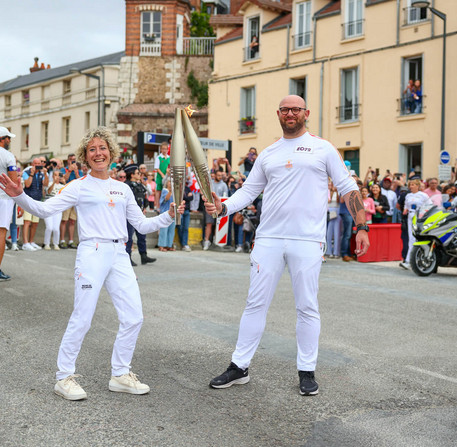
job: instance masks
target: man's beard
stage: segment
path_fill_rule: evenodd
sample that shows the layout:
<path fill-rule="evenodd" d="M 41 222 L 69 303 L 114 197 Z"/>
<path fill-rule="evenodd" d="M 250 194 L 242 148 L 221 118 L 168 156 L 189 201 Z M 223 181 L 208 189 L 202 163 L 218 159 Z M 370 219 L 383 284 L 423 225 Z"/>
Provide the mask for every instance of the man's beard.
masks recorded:
<path fill-rule="evenodd" d="M 5 141 L 4 148 L 5 150 L 9 150 L 9 145 L 10 147 L 9 143 L 6 143 Z"/>
<path fill-rule="evenodd" d="M 284 134 L 288 135 L 292 135 L 297 133 L 302 130 L 305 126 L 305 122 L 301 122 L 298 119 L 293 127 L 287 126 L 286 122 L 279 121 L 283 130 Z"/>

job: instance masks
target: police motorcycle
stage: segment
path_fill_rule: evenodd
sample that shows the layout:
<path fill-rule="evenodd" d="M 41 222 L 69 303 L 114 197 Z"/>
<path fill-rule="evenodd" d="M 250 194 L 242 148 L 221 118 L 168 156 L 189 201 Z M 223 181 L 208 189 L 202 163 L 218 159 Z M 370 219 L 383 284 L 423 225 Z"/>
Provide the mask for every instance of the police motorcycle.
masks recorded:
<path fill-rule="evenodd" d="M 447 202 L 443 204 L 444 208 L 439 208 L 430 201 L 426 201 L 416 212 L 412 219 L 412 231 L 416 241 L 413 247 L 410 259 L 411 269 L 419 276 L 426 276 L 437 272 L 438 267 L 457 267 L 457 213 L 451 210 L 451 204 Z"/>

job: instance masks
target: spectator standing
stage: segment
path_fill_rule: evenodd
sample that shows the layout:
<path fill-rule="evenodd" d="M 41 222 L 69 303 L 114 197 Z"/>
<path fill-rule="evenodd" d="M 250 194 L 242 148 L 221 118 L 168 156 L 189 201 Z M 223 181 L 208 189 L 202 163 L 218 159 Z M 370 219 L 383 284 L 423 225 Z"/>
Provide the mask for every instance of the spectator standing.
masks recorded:
<path fill-rule="evenodd" d="M 49 179 L 46 168 L 42 165 L 42 161 L 38 158 L 32 160 L 32 166 L 24 171 L 22 177 L 24 184 L 24 193 L 36 201 L 42 202 L 45 187 L 47 187 L 49 183 Z M 32 251 L 41 250 L 40 246 L 34 242 L 34 239 L 39 221 L 39 217 L 31 214 L 26 210 L 24 210 L 23 243 L 22 249 L 25 251 Z"/>
<path fill-rule="evenodd" d="M 361 189 L 362 200 L 363 202 L 366 215 L 366 223 L 368 224 L 372 224 L 372 219 L 373 213 L 374 215 L 376 211 L 375 209 L 375 205 L 373 200 L 369 195 L 369 191 L 368 187 L 364 186 Z"/>
<path fill-rule="evenodd" d="M 124 182 L 126 182 L 126 175 L 125 171 L 121 169 L 121 170 L 118 171 L 116 179 L 119 181 Z"/>
<path fill-rule="evenodd" d="M 412 219 L 417 209 L 429 200 L 429 196 L 420 190 L 420 183 L 421 183 L 419 179 L 414 179 L 409 181 L 408 185 L 411 192 L 405 196 L 405 202 L 403 214 L 407 215 L 408 221 L 408 250 L 405 261 L 400 263 L 400 266 L 406 269 L 410 269 L 410 258 L 413 245 L 416 240 L 412 233 Z"/>
<path fill-rule="evenodd" d="M 146 187 L 142 184 L 141 177 L 137 164 L 131 164 L 126 166 L 124 170 L 126 174 L 126 183 L 130 188 L 137 204 L 143 213 L 144 215 L 147 204 L 146 193 L 147 195 Z M 146 236 L 137 230 L 127 221 L 127 226 L 128 240 L 126 246 L 126 250 L 129 255 L 132 267 L 138 265 L 131 259 L 133 240 L 133 235 L 135 232 L 137 239 L 137 243 L 142 265 L 155 262 L 157 258 L 151 258 L 147 256 Z"/>
<path fill-rule="evenodd" d="M 215 178 L 212 184 L 213 191 L 220 197 L 228 197 L 228 188 L 226 183 L 222 179 L 222 171 L 215 171 Z M 205 229 L 203 246 L 203 250 L 208 250 L 211 245 L 210 239 L 212 231 L 213 226 L 216 221 L 217 220 L 205 211 Z"/>
<path fill-rule="evenodd" d="M 326 239 L 326 255 L 330 258 L 339 258 L 340 251 L 341 231 L 341 219 L 339 213 L 339 195 L 332 181 L 329 181 L 328 186 L 328 221 Z"/>
<path fill-rule="evenodd" d="M 53 246 L 54 250 L 59 250 L 60 225 L 62 216 L 62 212 L 58 212 L 51 216 L 45 218 L 45 223 L 44 246 L 44 250 L 51 250 L 51 246 L 50 243 L 52 234 L 53 238 Z M 47 199 L 56 196 L 59 192 L 64 186 L 63 182 L 65 181 L 61 172 L 57 170 L 53 170 L 53 175 L 52 182 L 49 186 L 47 190 Z"/>
<path fill-rule="evenodd" d="M 1 270 L 1 266 L 4 254 L 6 243 L 6 238 L 7 230 L 10 226 L 13 214 L 14 202 L 1 188 L 0 191 L 0 281 L 6 281 L 12 278 Z M 15 134 L 10 133 L 5 127 L 0 127 L 0 174 L 6 174 L 13 182 L 17 182 L 16 160 L 13 154 L 9 150 L 12 138 L 15 138 Z"/>
<path fill-rule="evenodd" d="M 340 197 L 339 213 L 342 223 L 341 249 L 341 257 L 344 262 L 349 262 L 353 260 L 350 249 L 350 242 L 352 235 L 352 230 L 354 222 L 351 214 L 348 209 L 343 197 Z"/>
<path fill-rule="evenodd" d="M 422 111 L 422 91 L 421 82 L 420 80 L 416 80 L 414 84 L 413 99 L 413 109 L 414 107 L 413 113 L 421 113 Z"/>
<path fill-rule="evenodd" d="M 185 209 L 183 214 L 181 217 L 181 223 L 178 227 L 178 235 L 183 252 L 184 251 L 189 252 L 192 250 L 188 244 L 188 238 L 190 219 L 190 205 L 193 199 L 193 195 L 188 185 L 185 186 L 183 201 L 185 201 Z"/>
<path fill-rule="evenodd" d="M 258 153 L 257 155 L 257 150 L 255 147 L 251 147 L 246 155 L 242 158 L 238 164 L 238 166 L 244 165 L 244 176 L 247 177 L 251 171 L 256 159 L 257 159 Z"/>
<path fill-rule="evenodd" d="M 89 176 L 71 182 L 56 196 L 43 203 L 33 200 L 23 193 L 20 183 L 14 183 L 4 174 L 0 175 L 0 182 L 4 191 L 22 207 L 43 218 L 73 206 L 77 206 L 80 219 L 78 228 L 80 242 L 77 252 L 75 266 L 74 309 L 61 343 L 57 360 L 58 370 L 54 392 L 67 400 L 79 400 L 87 398 L 87 394 L 77 382 L 75 374 L 76 361 L 85 336 L 90 327 L 101 288 L 105 286 L 116 309 L 119 321 L 119 329 L 114 345 L 111 360 L 111 379 L 109 383 L 109 391 L 136 394 L 144 394 L 150 391 L 148 386 L 140 382 L 130 369 L 135 346 L 143 321 L 142 305 L 138 283 L 124 246 L 127 239 L 126 219 L 141 233 L 148 233 L 170 224 L 174 216 L 174 206 L 167 214 L 147 219 L 138 207 L 129 186 L 108 177 L 108 167 L 112 159 L 120 153 L 109 128 L 101 127 L 86 132 L 77 151 L 79 161 L 88 163 L 91 169 Z M 182 213 L 182 205 L 177 210 Z"/>
<path fill-rule="evenodd" d="M 154 176 L 153 172 L 148 172 L 147 175 L 147 181 L 146 181 L 148 192 L 148 198 L 147 196 L 149 208 L 153 212 L 155 208 L 154 205 L 156 189 L 156 183 L 154 180 Z"/>
<path fill-rule="evenodd" d="M 175 233 L 175 220 L 169 226 L 161 228 L 159 234 L 158 247 L 159 245 L 159 251 L 165 252 L 170 251 L 175 251 L 173 244 L 174 237 Z M 167 212 L 170 208 L 171 204 L 173 201 L 171 182 L 172 181 L 168 180 L 165 185 L 161 192 L 160 201 L 160 212 L 163 213 Z"/>
<path fill-rule="evenodd" d="M 427 180 L 428 188 L 426 188 L 423 192 L 428 195 L 428 197 L 432 200 L 433 204 L 439 207 L 443 206 L 442 205 L 442 195 L 441 191 L 438 190 L 438 185 L 439 183 L 437 178 L 431 178 Z"/>
<path fill-rule="evenodd" d="M 62 219 L 60 227 L 60 248 L 64 249 L 69 248 L 76 249 L 77 247 L 74 241 L 75 226 L 77 218 L 76 207 L 72 207 L 62 212 Z M 61 169 L 66 184 L 70 183 L 70 182 L 83 176 L 83 172 L 78 167 L 75 154 L 73 153 L 68 155 L 67 160 L 67 166 Z M 68 231 L 69 237 L 68 246 L 65 240 L 67 229 Z"/>
<path fill-rule="evenodd" d="M 170 158 L 168 154 L 168 145 L 166 142 L 162 142 L 160 149 L 160 153 L 156 159 L 155 164 L 155 169 L 157 173 L 156 178 L 155 206 L 159 209 L 160 207 L 160 202 L 161 192 L 163 188 L 163 181 L 170 163 Z"/>
<path fill-rule="evenodd" d="M 413 110 L 413 100 L 414 84 L 414 80 L 410 79 L 404 91 L 403 92 L 403 99 L 404 109 L 403 109 L 405 113 L 411 113 Z"/>
<path fill-rule="evenodd" d="M 371 193 L 370 197 L 373 199 L 375 206 L 376 211 L 372 218 L 373 224 L 387 223 L 387 217 L 386 212 L 390 209 L 387 197 L 382 194 L 380 186 L 376 183 L 371 186 Z"/>
<path fill-rule="evenodd" d="M 393 219 L 394 211 L 396 208 L 397 200 L 397 196 L 395 192 L 392 188 L 392 181 L 390 177 L 386 176 L 383 180 L 381 186 L 381 193 L 387 198 L 389 206 L 389 210 L 386 211 L 387 221 L 392 223 Z"/>
<path fill-rule="evenodd" d="M 140 164 L 139 167 L 140 178 L 142 182 L 147 182 L 148 176 L 148 172 L 146 164 Z"/>

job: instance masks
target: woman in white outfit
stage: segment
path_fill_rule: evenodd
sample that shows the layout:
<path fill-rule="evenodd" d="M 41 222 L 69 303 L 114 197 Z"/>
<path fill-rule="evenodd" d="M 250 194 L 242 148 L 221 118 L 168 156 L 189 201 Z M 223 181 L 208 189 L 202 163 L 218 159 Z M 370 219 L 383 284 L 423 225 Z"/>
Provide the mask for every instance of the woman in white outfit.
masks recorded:
<path fill-rule="evenodd" d="M 145 234 L 170 225 L 174 217 L 174 206 L 167 212 L 152 218 L 146 218 L 138 206 L 128 185 L 110 178 L 108 174 L 108 168 L 113 159 L 119 156 L 119 150 L 108 127 L 99 127 L 86 133 L 76 153 L 77 161 L 88 164 L 91 170 L 88 175 L 70 182 L 57 195 L 44 202 L 34 201 L 24 194 L 20 182 L 14 183 L 5 175 L 0 175 L 0 182 L 4 191 L 22 207 L 35 215 L 45 218 L 73 206 L 77 207 L 79 240 L 75 266 L 75 296 L 74 309 L 62 340 L 58 355 L 55 393 L 69 400 L 85 399 L 87 395 L 75 379 L 75 364 L 85 335 L 89 329 L 101 288 L 104 284 L 116 309 L 120 323 L 112 354 L 112 375 L 108 385 L 111 391 L 141 394 L 149 392 L 149 387 L 138 380 L 137 376 L 130 371 L 130 364 L 143 319 L 141 300 L 138 284 L 125 245 L 128 238 L 126 220 L 141 233 Z M 181 214 L 185 208 L 181 205 L 178 210 Z"/>

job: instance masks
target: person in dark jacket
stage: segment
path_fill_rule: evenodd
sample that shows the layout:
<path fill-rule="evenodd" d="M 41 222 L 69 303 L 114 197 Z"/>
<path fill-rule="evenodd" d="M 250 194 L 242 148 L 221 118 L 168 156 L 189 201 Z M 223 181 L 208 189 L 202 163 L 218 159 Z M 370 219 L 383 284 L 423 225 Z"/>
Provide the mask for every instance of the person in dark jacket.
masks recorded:
<path fill-rule="evenodd" d="M 193 194 L 189 186 L 185 186 L 185 189 L 183 199 L 185 202 L 185 209 L 184 213 L 181 217 L 181 225 L 178 226 L 178 234 L 181 245 L 183 251 L 190 252 L 191 250 L 188 244 L 188 237 L 190 218 L 190 204 L 193 199 Z"/>
<path fill-rule="evenodd" d="M 372 216 L 372 220 L 373 224 L 387 223 L 387 216 L 386 212 L 390 210 L 390 208 L 387 197 L 381 193 L 381 189 L 379 185 L 375 183 L 371 187 L 371 192 L 370 196 L 374 201 L 376 213 Z"/>
<path fill-rule="evenodd" d="M 147 190 L 141 182 L 140 173 L 137 164 L 132 164 L 125 167 L 124 170 L 126 174 L 126 184 L 128 184 L 132 191 L 138 205 L 143 212 L 148 204 L 147 197 Z M 126 246 L 126 250 L 129 254 L 132 266 L 138 265 L 133 261 L 131 257 L 133 241 L 133 234 L 135 231 L 137 238 L 138 249 L 139 251 L 142 265 L 149 263 L 155 262 L 157 258 L 151 258 L 147 256 L 146 240 L 146 236 L 140 233 L 127 221 L 128 239 Z"/>

